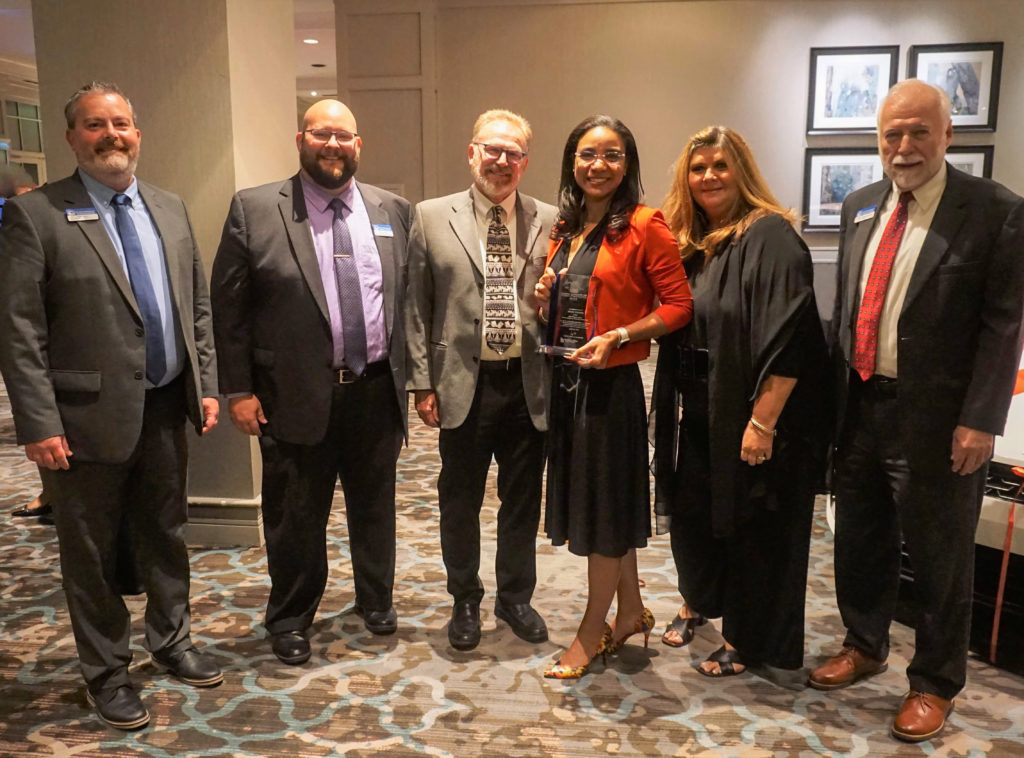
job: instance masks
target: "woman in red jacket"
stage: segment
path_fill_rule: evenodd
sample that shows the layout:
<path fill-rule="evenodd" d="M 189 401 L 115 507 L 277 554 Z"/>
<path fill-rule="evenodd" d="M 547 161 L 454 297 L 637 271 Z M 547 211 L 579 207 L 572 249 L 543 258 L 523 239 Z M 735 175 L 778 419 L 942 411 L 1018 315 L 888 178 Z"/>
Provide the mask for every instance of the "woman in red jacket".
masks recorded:
<path fill-rule="evenodd" d="M 563 357 L 554 357 L 551 403 L 545 527 L 552 542 L 588 559 L 588 604 L 575 638 L 563 656 L 543 673 L 548 678 L 577 678 L 586 673 L 595 655 L 616 652 L 632 634 L 644 633 L 646 643 L 655 621 L 639 594 L 636 549 L 645 546 L 651 532 L 646 421 L 644 391 L 637 362 L 650 354 L 650 339 L 682 327 L 690 318 L 693 303 L 674 239 L 660 211 L 639 204 L 641 189 L 639 161 L 634 137 L 623 123 L 606 115 L 585 119 L 570 133 L 563 155 L 557 219 L 552 234 L 546 271 L 536 288 L 542 319 L 551 318 L 549 337 Z M 614 628 L 605 622 L 614 595 L 618 595 Z"/>

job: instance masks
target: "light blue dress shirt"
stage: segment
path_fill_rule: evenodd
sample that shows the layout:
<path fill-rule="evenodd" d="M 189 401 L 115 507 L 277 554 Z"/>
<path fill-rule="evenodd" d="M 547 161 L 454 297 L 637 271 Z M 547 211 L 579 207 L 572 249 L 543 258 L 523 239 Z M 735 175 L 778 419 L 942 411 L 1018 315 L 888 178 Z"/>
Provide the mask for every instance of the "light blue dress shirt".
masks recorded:
<path fill-rule="evenodd" d="M 133 178 L 131 185 L 124 192 L 133 202 L 128 210 L 137 232 L 160 312 L 167 367 L 165 375 L 155 386 L 164 386 L 177 377 L 184 368 L 184 344 L 173 303 L 163 246 L 159 233 L 138 190 L 137 179 Z M 83 170 L 79 169 L 79 174 L 114 247 L 127 277 L 128 271 L 120 236 L 117 231 L 115 211 L 111 201 L 116 191 L 94 179 Z M 147 380 L 147 389 L 151 386 Z"/>

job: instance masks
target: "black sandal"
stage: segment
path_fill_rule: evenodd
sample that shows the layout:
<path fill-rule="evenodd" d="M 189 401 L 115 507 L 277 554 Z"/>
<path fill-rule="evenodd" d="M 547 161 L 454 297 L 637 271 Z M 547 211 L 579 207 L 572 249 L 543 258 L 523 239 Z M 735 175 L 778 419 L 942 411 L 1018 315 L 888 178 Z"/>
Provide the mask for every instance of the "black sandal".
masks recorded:
<path fill-rule="evenodd" d="M 661 639 L 662 643 L 668 646 L 677 648 L 682 647 L 690 643 L 693 639 L 695 635 L 695 629 L 707 623 L 707 618 L 699 614 L 695 616 L 685 617 L 678 615 L 666 626 Z M 666 639 L 665 635 L 671 631 L 676 632 L 680 637 L 680 642 L 671 641 Z"/>
<path fill-rule="evenodd" d="M 746 667 L 742 662 L 737 650 L 729 650 L 724 645 L 709 656 L 705 661 L 718 663 L 719 669 L 717 673 L 707 671 L 698 666 L 696 670 L 702 675 L 711 678 L 719 678 L 738 675 L 746 671 Z M 738 671 L 735 669 L 735 663 L 745 667 Z"/>

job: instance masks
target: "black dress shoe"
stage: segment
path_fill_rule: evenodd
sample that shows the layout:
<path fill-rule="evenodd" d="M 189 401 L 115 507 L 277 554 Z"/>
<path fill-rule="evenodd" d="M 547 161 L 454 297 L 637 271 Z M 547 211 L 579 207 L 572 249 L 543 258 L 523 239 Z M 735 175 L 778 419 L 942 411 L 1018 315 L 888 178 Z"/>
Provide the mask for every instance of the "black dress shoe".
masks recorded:
<path fill-rule="evenodd" d="M 448 636 L 451 646 L 457 650 L 466 651 L 474 649 L 479 643 L 481 636 L 481 627 L 479 609 L 479 603 L 463 601 L 454 604 L 448 630 Z"/>
<path fill-rule="evenodd" d="M 53 510 L 52 506 L 47 503 L 39 507 L 30 509 L 27 506 L 16 509 L 10 514 L 14 517 L 37 517 L 48 516 L 52 514 Z"/>
<path fill-rule="evenodd" d="M 394 633 L 397 629 L 397 614 L 393 606 L 385 610 L 370 610 L 362 608 L 360 605 L 356 605 L 354 609 L 356 614 L 363 618 L 366 629 L 376 635 L 389 635 Z"/>
<path fill-rule="evenodd" d="M 548 640 L 548 632 L 545 622 L 537 611 L 528 603 L 506 604 L 498 600 L 495 605 L 495 616 L 509 624 L 516 636 L 528 642 L 535 643 L 540 643 Z"/>
<path fill-rule="evenodd" d="M 272 635 L 272 649 L 277 658 L 284 663 L 290 665 L 297 665 L 303 663 L 309 659 L 311 654 L 310 644 L 300 631 L 290 631 Z"/>
<path fill-rule="evenodd" d="M 87 700 L 90 706 L 94 708 L 102 721 L 113 727 L 124 730 L 138 729 L 147 725 L 150 719 L 149 714 L 138 695 L 130 686 L 124 685 L 114 689 L 101 691 L 95 694 L 87 690 Z"/>
<path fill-rule="evenodd" d="M 167 670 L 174 676 L 185 683 L 197 687 L 210 687 L 219 684 L 223 681 L 223 676 L 217 664 L 211 655 L 200 653 L 193 645 L 183 650 L 170 653 L 153 653 L 152 658 L 157 665 Z"/>

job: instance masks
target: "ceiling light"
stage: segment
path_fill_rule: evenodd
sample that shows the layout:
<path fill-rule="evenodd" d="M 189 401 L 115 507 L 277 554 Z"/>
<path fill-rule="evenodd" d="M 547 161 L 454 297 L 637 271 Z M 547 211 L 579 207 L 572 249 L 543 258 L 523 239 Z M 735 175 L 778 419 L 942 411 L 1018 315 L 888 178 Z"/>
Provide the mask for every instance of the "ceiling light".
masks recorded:
<path fill-rule="evenodd" d="M 316 91 L 310 91 L 310 95 L 313 96 L 318 96 L 318 92 Z"/>
<path fill-rule="evenodd" d="M 302 40 L 304 44 L 314 45 L 319 44 L 319 40 L 312 38 L 307 38 Z"/>

